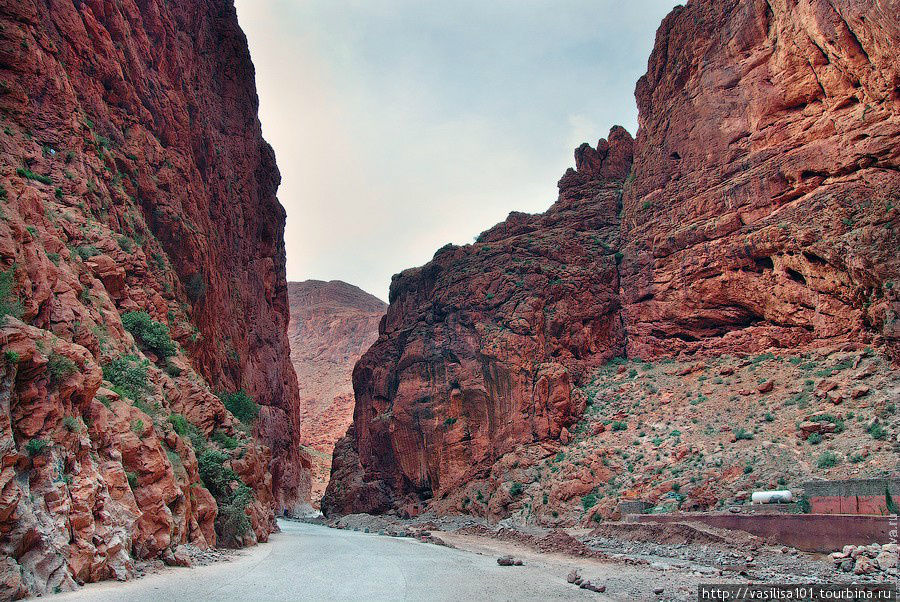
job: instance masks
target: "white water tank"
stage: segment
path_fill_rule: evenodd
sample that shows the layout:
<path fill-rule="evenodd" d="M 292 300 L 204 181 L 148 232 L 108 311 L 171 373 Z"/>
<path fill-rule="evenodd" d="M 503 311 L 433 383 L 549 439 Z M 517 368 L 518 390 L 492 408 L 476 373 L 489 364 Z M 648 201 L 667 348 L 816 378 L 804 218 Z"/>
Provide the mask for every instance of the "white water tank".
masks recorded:
<path fill-rule="evenodd" d="M 790 503 L 794 500 L 791 492 L 787 490 L 776 490 L 774 491 L 766 491 L 752 492 L 751 499 L 752 504 Z"/>

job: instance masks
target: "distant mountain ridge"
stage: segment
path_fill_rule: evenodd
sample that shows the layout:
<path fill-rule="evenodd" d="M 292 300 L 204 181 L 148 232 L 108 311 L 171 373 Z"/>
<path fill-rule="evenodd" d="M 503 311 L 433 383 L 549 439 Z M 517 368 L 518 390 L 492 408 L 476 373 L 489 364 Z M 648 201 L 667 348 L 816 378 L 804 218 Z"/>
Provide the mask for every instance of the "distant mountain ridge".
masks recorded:
<path fill-rule="evenodd" d="M 379 322 L 387 307 L 383 301 L 353 285 L 340 281 L 307 280 L 303 282 L 288 283 L 290 318 L 288 333 L 291 350 L 291 359 L 298 377 L 301 402 L 301 429 L 299 437 L 300 444 L 318 452 L 313 454 L 313 503 L 321 497 L 328 479 L 334 443 L 344 434 L 352 419 L 354 401 L 351 376 L 354 364 L 377 338 Z"/>

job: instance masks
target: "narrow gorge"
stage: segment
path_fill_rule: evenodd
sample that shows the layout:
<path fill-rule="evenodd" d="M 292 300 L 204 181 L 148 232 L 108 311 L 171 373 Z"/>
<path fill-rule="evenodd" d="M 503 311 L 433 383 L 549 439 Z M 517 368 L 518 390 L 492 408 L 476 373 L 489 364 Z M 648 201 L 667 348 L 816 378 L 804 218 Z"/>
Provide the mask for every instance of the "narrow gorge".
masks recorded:
<path fill-rule="evenodd" d="M 309 280 L 288 283 L 290 314 L 288 330 L 292 361 L 300 387 L 300 418 L 299 443 L 308 452 L 312 466 L 312 504 L 318 507 L 329 478 L 334 445 L 351 424 L 354 402 L 351 375 L 354 366 L 364 351 L 374 343 L 378 335 L 378 325 L 386 309 L 385 302 L 346 282 Z"/>
<path fill-rule="evenodd" d="M 595 99 L 617 106 L 609 74 L 631 73 L 622 60 L 635 19 L 625 11 L 590 22 L 582 5 L 563 6 L 545 31 L 545 7 L 474 2 L 449 18 L 444 3 L 210 0 L 0 0 L 0 601 L 61 594 L 68 599 L 463 599 L 692 599 L 701 582 L 881 581 L 898 576 L 896 518 L 900 468 L 900 13 L 899 0 L 707 0 L 636 2 L 627 10 L 666 10 L 625 116 L 596 143 L 578 145 L 553 202 L 535 206 L 537 164 L 558 173 L 545 140 L 576 140 L 606 120 Z M 392 277 L 387 302 L 342 280 L 302 280 L 313 275 L 345 278 L 383 296 L 388 273 L 429 259 Z M 464 240 L 517 207 L 548 207 L 544 213 L 513 212 L 466 244 L 431 245 Z M 558 81 L 532 63 L 543 61 L 564 72 Z M 762 534 L 732 521 L 765 522 Z"/>

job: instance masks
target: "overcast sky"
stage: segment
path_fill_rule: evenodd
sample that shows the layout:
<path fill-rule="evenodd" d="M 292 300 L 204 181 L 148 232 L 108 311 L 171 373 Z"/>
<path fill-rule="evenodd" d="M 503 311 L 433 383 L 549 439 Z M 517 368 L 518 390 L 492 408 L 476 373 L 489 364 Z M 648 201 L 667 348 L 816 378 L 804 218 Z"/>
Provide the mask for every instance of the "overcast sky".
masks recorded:
<path fill-rule="evenodd" d="M 256 71 L 263 133 L 275 149 L 283 180 L 278 196 L 288 212 L 286 237 L 288 280 L 341 279 L 385 299 L 392 274 L 424 263 L 445 243 L 465 244 L 513 211 L 545 211 L 556 197 L 556 181 L 573 162 L 572 150 L 583 141 L 595 144 L 616 123 L 635 133 L 637 114 L 633 93 L 635 82 L 644 71 L 659 21 L 678 3 L 667 0 L 236 0 L 240 23 L 247 34 Z"/>

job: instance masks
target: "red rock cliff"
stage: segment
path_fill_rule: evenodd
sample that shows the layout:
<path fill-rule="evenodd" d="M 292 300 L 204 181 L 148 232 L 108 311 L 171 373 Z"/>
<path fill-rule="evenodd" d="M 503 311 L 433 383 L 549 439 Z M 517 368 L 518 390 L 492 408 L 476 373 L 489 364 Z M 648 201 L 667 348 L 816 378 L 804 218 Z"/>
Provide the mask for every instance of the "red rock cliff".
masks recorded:
<path fill-rule="evenodd" d="M 512 214 L 507 220 L 482 234 L 475 245 L 439 249 L 431 263 L 396 276 L 391 286 L 390 304 L 377 341 L 355 366 L 353 377 L 356 402 L 353 426 L 336 448 L 331 478 L 322 507 L 325 512 L 380 511 L 399 505 L 415 510 L 422 501 L 447 492 L 488 471 L 495 460 L 518 445 L 557 438 L 582 415 L 586 401 L 571 387 L 586 371 L 625 351 L 625 338 L 620 317 L 615 249 L 619 246 L 619 208 L 623 181 L 631 165 L 633 139 L 621 128 L 614 128 L 595 150 L 586 144 L 577 150 L 577 168 L 561 178 L 559 201 L 544 215 Z"/>
<path fill-rule="evenodd" d="M 70 588 L 74 582 L 130 575 L 132 558 L 170 557 L 180 543 L 237 544 L 264 540 L 274 527 L 274 510 L 289 510 L 309 500 L 309 463 L 296 446 L 299 398 L 285 334 L 288 317 L 283 240 L 284 212 L 274 196 L 280 179 L 271 149 L 261 137 L 252 63 L 231 2 L 184 2 L 97 0 L 70 2 L 0 0 L 0 187 L 0 252 L 3 365 L 0 414 L 0 598 Z M 219 392 L 245 424 L 238 420 L 212 391 Z M 247 395 L 260 404 L 256 419 Z"/>
<path fill-rule="evenodd" d="M 899 339 L 897 292 L 891 288 L 898 273 L 897 193 L 900 158 L 900 71 L 896 59 L 900 34 L 897 4 L 865 1 L 759 2 L 695 2 L 668 15 L 660 28 L 646 74 L 638 83 L 639 128 L 633 181 L 625 197 L 622 274 L 624 315 L 629 333 L 629 355 L 644 357 L 665 354 L 814 346 L 850 340 L 869 340 L 896 348 Z"/>
<path fill-rule="evenodd" d="M 297 374 L 300 391 L 300 420 L 299 443 L 308 448 L 313 465 L 312 502 L 317 507 L 329 478 L 334 444 L 346 431 L 352 420 L 354 401 L 351 376 L 354 365 L 360 357 L 377 339 L 379 322 L 387 307 L 384 302 L 354 286 L 340 281 L 309 281 L 287 283 L 290 306 L 290 321 L 288 327 L 292 363 Z"/>
<path fill-rule="evenodd" d="M 323 509 L 330 513 L 441 508 L 440 500 L 489 475 L 498 458 L 524 444 L 550 442 L 543 456 L 570 440 L 569 428 L 583 416 L 582 386 L 590 370 L 616 355 L 643 358 L 721 354 L 779 348 L 798 350 L 849 342 L 897 351 L 900 203 L 900 70 L 894 57 L 900 44 L 896 4 L 871 1 L 704 1 L 677 8 L 662 22 L 646 74 L 637 85 L 640 127 L 635 143 L 619 128 L 595 150 L 585 144 L 576 151 L 576 167 L 560 180 L 560 200 L 543 216 L 514 214 L 467 247 L 441 249 L 431 263 L 395 277 L 388 312 L 377 341 L 354 369 L 355 423 L 338 445 Z"/>

